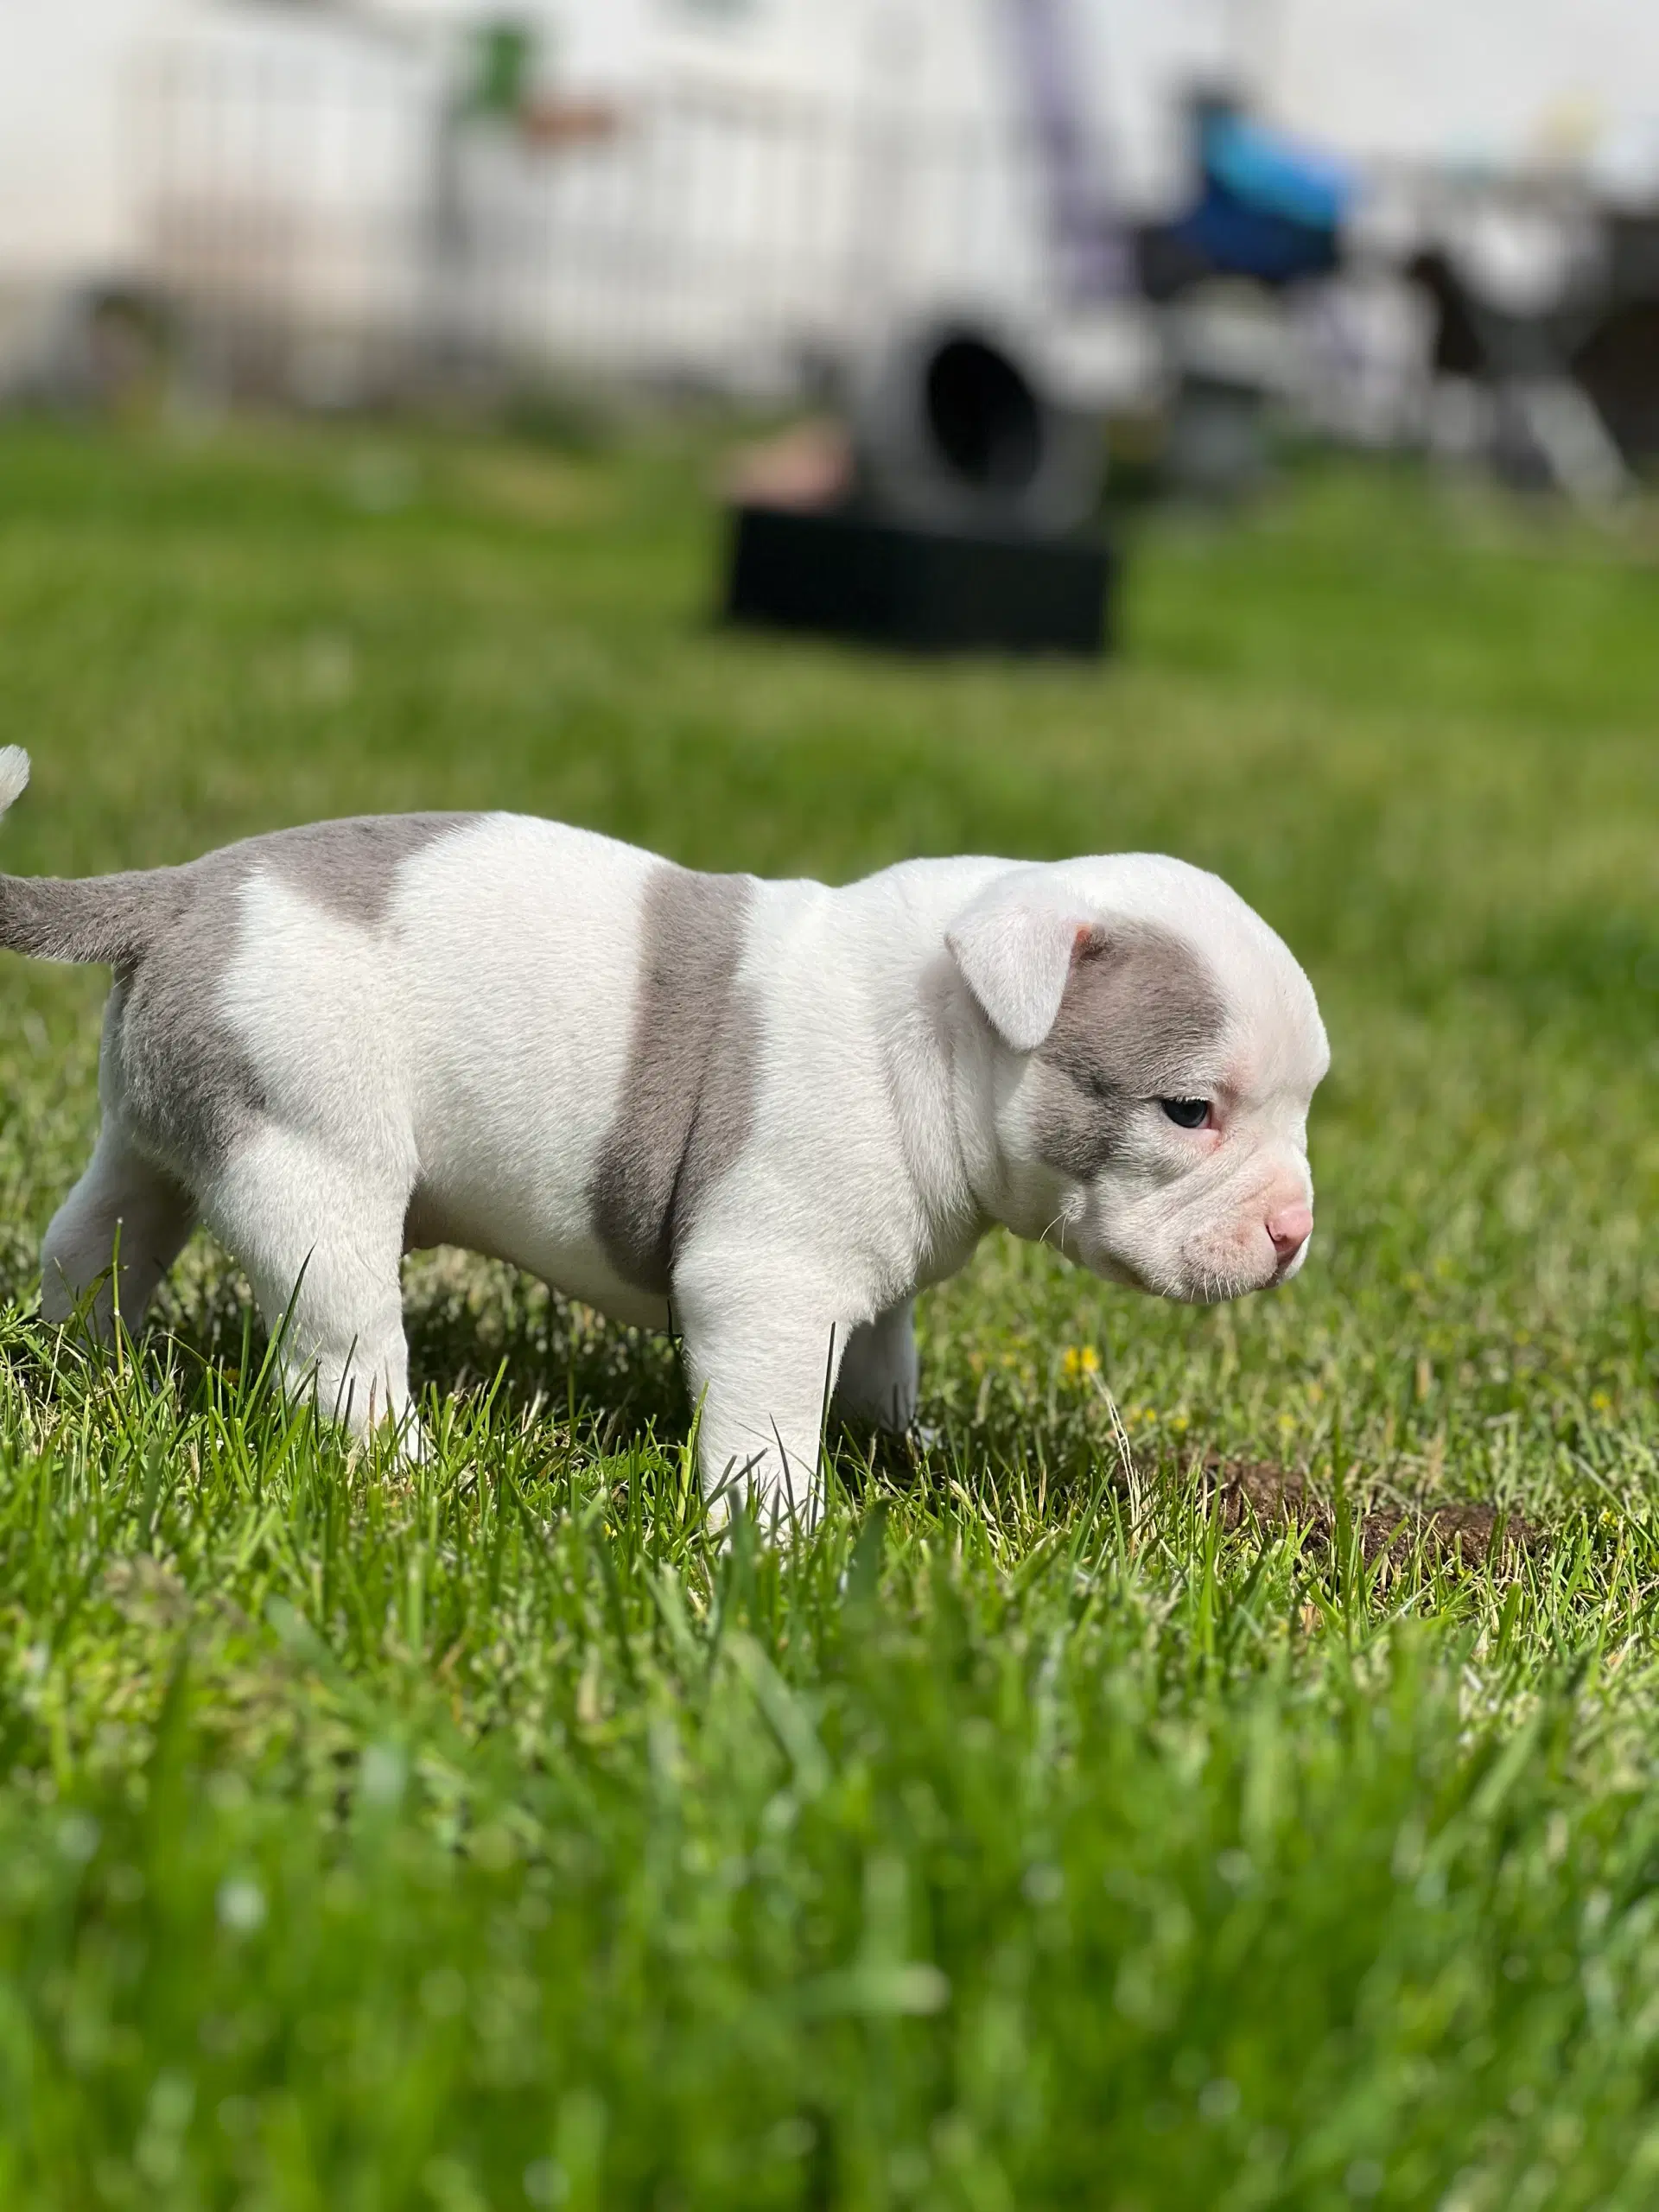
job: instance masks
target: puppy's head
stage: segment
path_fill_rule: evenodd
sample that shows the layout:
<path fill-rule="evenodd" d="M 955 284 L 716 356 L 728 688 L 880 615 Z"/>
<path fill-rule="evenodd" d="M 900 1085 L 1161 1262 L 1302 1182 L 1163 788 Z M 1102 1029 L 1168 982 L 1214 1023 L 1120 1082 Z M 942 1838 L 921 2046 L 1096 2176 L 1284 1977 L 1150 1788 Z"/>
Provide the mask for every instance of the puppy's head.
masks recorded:
<path fill-rule="evenodd" d="M 1286 1281 L 1302 1267 L 1313 1227 L 1305 1124 L 1312 1094 L 1328 1067 L 1329 1051 L 1311 984 L 1278 936 L 1218 879 L 1173 860 L 1134 855 L 1012 871 L 993 881 L 951 925 L 946 945 L 991 1033 L 1000 1216 L 1020 1234 L 1046 1238 L 1103 1275 L 1175 1300 L 1209 1303 Z"/>

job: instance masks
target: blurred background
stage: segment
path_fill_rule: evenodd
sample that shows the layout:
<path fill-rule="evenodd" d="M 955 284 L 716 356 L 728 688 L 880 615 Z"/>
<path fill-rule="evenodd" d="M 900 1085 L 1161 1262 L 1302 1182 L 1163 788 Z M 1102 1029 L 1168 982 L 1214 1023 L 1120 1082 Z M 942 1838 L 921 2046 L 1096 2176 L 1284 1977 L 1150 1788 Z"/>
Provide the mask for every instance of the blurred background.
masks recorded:
<path fill-rule="evenodd" d="M 1075 416 L 1098 429 L 1123 479 L 1225 497 L 1254 480 L 1275 422 L 1351 443 L 1452 455 L 1592 505 L 1617 499 L 1659 451 L 1659 10 L 1627 0 L 0 0 L 0 393 L 58 404 L 222 406 L 246 397 L 324 410 L 436 401 L 489 404 L 574 386 L 838 404 L 900 508 L 940 454 L 893 449 L 944 437 L 944 474 L 1036 474 L 1006 420 L 928 423 L 925 379 L 941 334 L 972 331 L 1027 390 L 1055 446 Z M 1095 488 L 1093 452 L 1044 487 L 1027 521 L 1073 520 Z"/>

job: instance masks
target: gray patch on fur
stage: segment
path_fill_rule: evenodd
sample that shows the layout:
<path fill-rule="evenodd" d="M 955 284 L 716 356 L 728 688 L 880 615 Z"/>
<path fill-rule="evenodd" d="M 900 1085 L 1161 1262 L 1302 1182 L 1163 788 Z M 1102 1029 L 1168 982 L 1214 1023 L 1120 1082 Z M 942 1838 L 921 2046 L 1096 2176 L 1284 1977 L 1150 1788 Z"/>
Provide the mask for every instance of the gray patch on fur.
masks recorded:
<path fill-rule="evenodd" d="M 461 814 L 349 819 L 280 831 L 223 849 L 182 868 L 54 887 L 91 893 L 129 884 L 147 887 L 135 905 L 145 914 L 143 938 L 129 957 L 115 959 L 108 950 L 87 957 L 112 959 L 118 973 L 106 1014 L 103 1046 L 106 1094 L 119 1096 L 133 1130 L 162 1163 L 196 1185 L 222 1163 L 267 1105 L 255 1071 L 219 1007 L 219 988 L 244 942 L 245 886 L 262 870 L 274 872 L 309 900 L 362 927 L 384 923 L 401 862 L 428 844 L 477 818 Z"/>
<path fill-rule="evenodd" d="M 589 1185 L 589 1204 L 605 1251 L 626 1282 L 658 1295 L 670 1293 L 676 1257 L 705 1197 L 743 1150 L 752 1123 L 758 1020 L 752 996 L 734 988 L 753 887 L 747 877 L 699 874 L 665 864 L 652 874 L 644 899 L 641 970 L 626 1067 L 618 1107 Z"/>
<path fill-rule="evenodd" d="M 256 865 L 267 860 L 296 890 L 346 920 L 364 927 L 377 927 L 385 919 L 401 864 L 435 840 L 471 825 L 479 817 L 463 813 L 426 813 L 341 819 L 280 831 L 232 849 L 249 853 Z"/>
<path fill-rule="evenodd" d="M 220 1165 L 265 1103 L 254 1072 L 217 1005 L 219 987 L 239 946 L 242 917 L 239 893 L 249 871 L 239 846 L 207 856 L 187 870 L 192 895 L 135 963 L 118 972 L 106 1011 L 103 1045 L 103 1087 L 121 1097 L 124 1114 L 149 1151 L 193 1184 Z"/>
<path fill-rule="evenodd" d="M 1039 1154 L 1051 1166 L 1081 1180 L 1097 1173 L 1116 1149 L 1134 1107 L 1150 1098 L 1205 1096 L 1218 1071 L 1214 1064 L 1226 1029 L 1227 1007 L 1216 979 L 1193 949 L 1174 934 L 1149 924 L 1113 925 L 1095 931 L 1076 958 L 1054 1027 L 1036 1055 L 1042 1083 L 1035 1130 Z"/>

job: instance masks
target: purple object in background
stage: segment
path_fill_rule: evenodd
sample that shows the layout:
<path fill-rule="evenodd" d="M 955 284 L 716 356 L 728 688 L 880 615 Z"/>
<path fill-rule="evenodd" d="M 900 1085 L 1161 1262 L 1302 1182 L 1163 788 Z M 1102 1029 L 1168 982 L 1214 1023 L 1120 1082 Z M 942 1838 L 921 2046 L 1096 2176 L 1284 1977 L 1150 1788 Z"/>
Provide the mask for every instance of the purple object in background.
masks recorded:
<path fill-rule="evenodd" d="M 1071 0 L 1006 0 L 1024 103 L 1034 138 L 1046 194 L 1049 230 L 1065 297 L 1078 304 L 1116 299 L 1133 288 L 1130 255 L 1082 93 L 1081 59 Z"/>

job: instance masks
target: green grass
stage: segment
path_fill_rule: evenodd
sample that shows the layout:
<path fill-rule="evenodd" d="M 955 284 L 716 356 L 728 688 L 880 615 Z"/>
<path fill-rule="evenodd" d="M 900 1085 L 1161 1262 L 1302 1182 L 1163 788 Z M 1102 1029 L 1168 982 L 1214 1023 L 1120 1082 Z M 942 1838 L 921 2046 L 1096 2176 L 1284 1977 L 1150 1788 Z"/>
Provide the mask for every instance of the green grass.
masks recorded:
<path fill-rule="evenodd" d="M 91 1367 L 30 1318 L 35 1242 L 91 1141 L 100 977 L 3 964 L 0 1012 L 0 2202 L 40 2208 L 1646 2208 L 1659 2194 L 1659 1425 L 1652 1396 L 1659 1314 L 1659 574 L 1639 534 L 1608 543 L 1407 480 L 1312 472 L 1243 523 L 1158 525 L 1133 549 L 1122 660 L 1105 671 L 891 662 L 715 630 L 704 447 L 661 437 L 585 459 L 450 439 L 242 431 L 197 447 L 0 433 L 0 734 L 30 746 L 36 780 L 3 832 L 5 866 L 61 873 L 170 861 L 272 823 L 362 809 L 496 804 L 564 815 L 709 866 L 850 874 L 912 852 L 1166 849 L 1221 869 L 1286 933 L 1321 991 L 1336 1056 L 1312 1127 L 1321 1233 L 1306 1274 L 1287 1294 L 1207 1313 L 1141 1303 L 1001 1239 L 924 1306 L 925 1456 L 860 1471 L 810 1544 L 709 1543 L 689 1490 L 684 1394 L 667 1349 L 454 1255 L 410 1265 L 411 1338 L 441 1449 L 418 1474 L 353 1458 L 272 1397 L 235 1270 L 193 1247 L 145 1343 Z M 1537 1526 L 1539 1548 L 1498 1567 L 1365 1566 L 1354 1516 L 1418 1498 L 1494 1499 Z M 1304 1468 L 1337 1503 L 1333 1544 L 1220 1522 L 1194 1471 L 1207 1453 Z"/>

